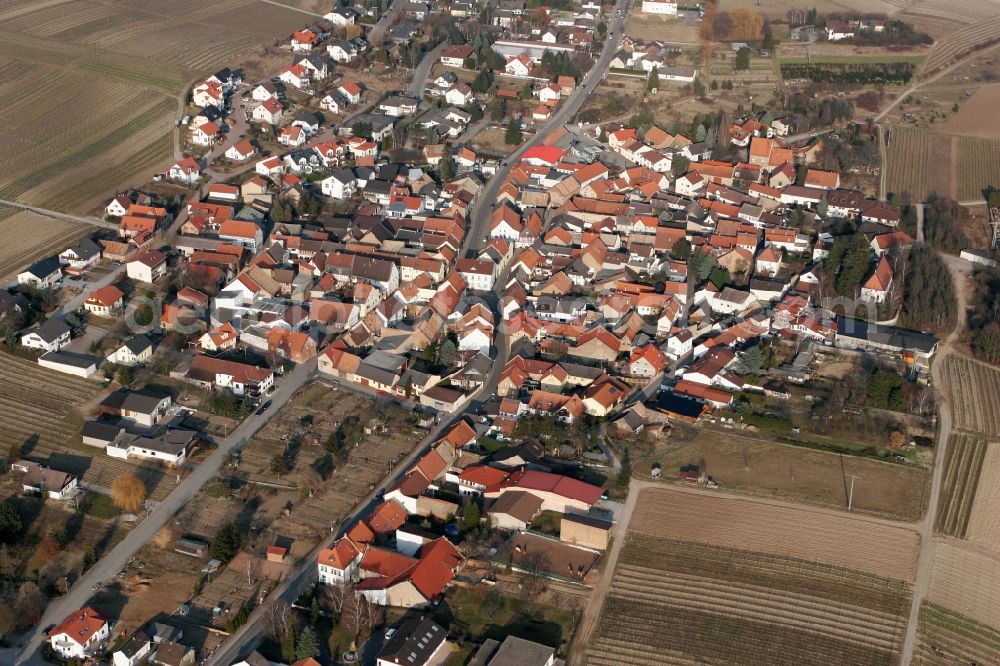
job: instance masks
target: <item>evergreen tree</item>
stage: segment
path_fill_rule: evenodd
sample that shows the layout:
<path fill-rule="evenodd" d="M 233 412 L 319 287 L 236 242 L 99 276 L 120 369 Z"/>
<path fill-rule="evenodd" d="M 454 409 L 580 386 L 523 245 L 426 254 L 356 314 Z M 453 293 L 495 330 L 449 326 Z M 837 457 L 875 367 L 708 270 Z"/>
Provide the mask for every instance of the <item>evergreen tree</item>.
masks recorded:
<path fill-rule="evenodd" d="M 651 92 L 656 90 L 659 86 L 659 78 L 658 71 L 655 66 L 650 72 L 648 77 L 647 84 L 647 91 Z"/>
<path fill-rule="evenodd" d="M 454 342 L 450 339 L 446 339 L 442 344 L 440 350 L 440 362 L 447 367 L 451 367 L 454 362 L 457 352 L 457 348 Z"/>
<path fill-rule="evenodd" d="M 281 650 L 283 662 L 290 664 L 297 660 L 296 641 L 297 643 L 296 629 L 294 623 L 289 624 L 281 640 Z"/>
<path fill-rule="evenodd" d="M 479 527 L 481 520 L 481 512 L 478 505 L 475 501 L 470 501 L 466 507 L 463 516 L 463 529 L 467 532 L 473 531 Z"/>
<path fill-rule="evenodd" d="M 505 144 L 510 145 L 518 145 L 522 143 L 523 137 L 519 123 L 516 118 L 511 118 L 505 131 Z"/>
<path fill-rule="evenodd" d="M 306 626 L 302 631 L 296 642 L 295 656 L 296 660 L 305 659 L 318 656 L 320 654 L 319 643 L 315 629 L 311 626 Z"/>
<path fill-rule="evenodd" d="M 242 543 L 242 536 L 240 531 L 234 523 L 228 523 L 219 530 L 212 542 L 210 550 L 212 557 L 220 560 L 225 563 L 230 561 L 238 552 Z"/>
<path fill-rule="evenodd" d="M 707 133 L 704 125 L 700 124 L 696 128 L 694 134 L 694 140 L 699 143 L 705 141 Z"/>

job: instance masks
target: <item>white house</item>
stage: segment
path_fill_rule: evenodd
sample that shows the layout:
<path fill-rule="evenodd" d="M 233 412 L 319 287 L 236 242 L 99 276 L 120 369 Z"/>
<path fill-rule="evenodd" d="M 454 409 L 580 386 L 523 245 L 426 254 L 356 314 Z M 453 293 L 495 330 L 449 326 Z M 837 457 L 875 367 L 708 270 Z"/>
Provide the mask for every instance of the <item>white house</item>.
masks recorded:
<path fill-rule="evenodd" d="M 85 270 L 96 264 L 101 255 L 100 247 L 89 237 L 84 237 L 59 254 L 59 260 L 61 264 L 68 265 L 71 270 L 78 272 Z"/>
<path fill-rule="evenodd" d="M 320 182 L 321 191 L 324 195 L 341 200 L 346 200 L 351 198 L 357 190 L 357 179 L 351 171 L 346 169 L 341 169 L 336 171 L 331 175 Z"/>
<path fill-rule="evenodd" d="M 164 432 L 155 437 L 149 437 L 133 435 L 117 440 L 106 447 L 105 451 L 109 456 L 122 459 L 138 459 L 155 461 L 171 466 L 177 466 L 183 463 L 193 447 L 196 436 L 195 431 L 177 429 Z"/>
<path fill-rule="evenodd" d="M 456 264 L 456 269 L 465 281 L 468 288 L 475 291 L 492 291 L 496 277 L 496 264 L 491 261 L 476 259 L 459 259 Z"/>
<path fill-rule="evenodd" d="M 129 278 L 146 283 L 151 284 L 157 279 L 165 275 L 167 267 L 166 255 L 158 250 L 147 250 L 137 255 L 130 261 L 126 265 L 126 273 Z"/>
<path fill-rule="evenodd" d="M 189 156 L 170 167 L 167 174 L 169 179 L 189 185 L 193 185 L 197 183 L 201 176 L 201 167 L 194 158 Z"/>
<path fill-rule="evenodd" d="M 11 470 L 23 472 L 24 475 L 21 480 L 22 490 L 25 494 L 44 495 L 50 499 L 61 501 L 69 499 L 75 496 L 78 490 L 78 479 L 73 475 L 48 468 L 38 463 L 23 460 L 19 460 L 11 464 Z"/>
<path fill-rule="evenodd" d="M 110 625 L 97 611 L 90 607 L 86 607 L 72 613 L 48 633 L 48 641 L 53 650 L 64 659 L 85 659 L 95 654 L 109 638 L 110 630 Z"/>
<path fill-rule="evenodd" d="M 244 161 L 250 159 L 255 156 L 256 151 L 252 143 L 247 139 L 243 139 L 226 150 L 224 154 L 227 159 L 234 161 Z"/>
<path fill-rule="evenodd" d="M 321 551 L 318 558 L 318 574 L 319 582 L 325 584 L 343 583 L 349 581 L 359 565 L 362 555 L 362 550 L 347 536 L 337 541 L 332 548 Z"/>
<path fill-rule="evenodd" d="M 20 341 L 21 345 L 29 348 L 52 352 L 57 351 L 69 343 L 71 336 L 71 329 L 65 321 L 56 317 L 48 319 L 37 328 L 21 336 Z"/>
<path fill-rule="evenodd" d="M 511 76 L 525 78 L 529 76 L 533 65 L 531 58 L 522 54 L 522 55 L 509 59 L 505 66 L 505 73 Z"/>
<path fill-rule="evenodd" d="M 18 284 L 30 286 L 39 289 L 48 289 L 57 285 L 62 277 L 62 266 L 58 258 L 50 257 L 37 262 L 18 274 L 17 279 Z"/>
<path fill-rule="evenodd" d="M 663 15 L 671 15 L 676 16 L 677 12 L 677 4 L 675 0 L 643 0 L 641 11 L 645 13 Z"/>
<path fill-rule="evenodd" d="M 447 103 L 456 106 L 464 106 L 473 100 L 473 94 L 471 89 L 466 83 L 458 83 L 446 92 L 444 96 Z"/>
<path fill-rule="evenodd" d="M 275 98 L 271 97 L 261 103 L 253 109 L 251 116 L 254 121 L 272 124 L 278 124 L 282 118 L 283 112 L 283 107 L 280 101 Z"/>
<path fill-rule="evenodd" d="M 140 630 L 135 632 L 123 643 L 119 649 L 112 654 L 112 666 L 137 666 L 145 661 L 153 649 L 153 642 L 144 631 Z"/>
<path fill-rule="evenodd" d="M 134 367 L 145 363 L 152 355 L 153 351 L 153 347 L 152 343 L 148 337 L 144 335 L 138 335 L 121 344 L 117 349 L 107 356 L 107 360 L 112 363 L 125 366 Z"/>

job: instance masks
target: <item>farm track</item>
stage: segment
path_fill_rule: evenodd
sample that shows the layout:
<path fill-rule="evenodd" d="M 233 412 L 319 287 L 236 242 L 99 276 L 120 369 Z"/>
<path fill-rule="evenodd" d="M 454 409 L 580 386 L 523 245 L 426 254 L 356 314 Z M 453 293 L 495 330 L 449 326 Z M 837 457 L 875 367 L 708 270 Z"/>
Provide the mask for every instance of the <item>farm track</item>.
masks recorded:
<path fill-rule="evenodd" d="M 972 438 L 966 435 L 957 434 L 952 436 L 945 465 L 941 502 L 937 516 L 935 530 L 947 535 L 965 539 L 969 523 L 987 447 L 985 440 Z"/>

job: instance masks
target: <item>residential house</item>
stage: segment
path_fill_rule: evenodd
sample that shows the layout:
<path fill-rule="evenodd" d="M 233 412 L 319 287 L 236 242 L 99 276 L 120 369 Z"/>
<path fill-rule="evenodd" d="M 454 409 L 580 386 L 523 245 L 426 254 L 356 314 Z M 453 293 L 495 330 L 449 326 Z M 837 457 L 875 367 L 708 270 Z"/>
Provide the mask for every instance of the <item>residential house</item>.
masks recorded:
<path fill-rule="evenodd" d="M 68 324 L 62 319 L 58 317 L 52 317 L 47 319 L 38 327 L 21 336 L 20 341 L 21 345 L 29 348 L 41 350 L 45 352 L 57 352 L 70 342 L 71 330 Z"/>
<path fill-rule="evenodd" d="M 47 635 L 50 647 L 63 659 L 86 659 L 96 654 L 104 645 L 110 634 L 110 624 L 101 614 L 92 608 L 86 607 L 70 614 L 61 623 L 50 630 Z"/>
<path fill-rule="evenodd" d="M 146 250 L 136 255 L 126 265 L 126 273 L 129 278 L 149 284 L 151 284 L 167 273 L 167 261 L 165 253 L 155 250 Z"/>

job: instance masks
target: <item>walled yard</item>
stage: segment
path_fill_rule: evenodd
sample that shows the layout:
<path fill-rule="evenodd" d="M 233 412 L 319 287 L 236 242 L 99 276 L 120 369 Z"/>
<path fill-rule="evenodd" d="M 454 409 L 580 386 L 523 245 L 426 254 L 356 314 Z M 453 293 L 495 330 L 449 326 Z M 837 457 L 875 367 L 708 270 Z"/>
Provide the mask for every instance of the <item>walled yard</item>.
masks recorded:
<path fill-rule="evenodd" d="M 640 495 L 587 659 L 589 665 L 676 663 L 749 663 L 792 664 L 815 663 L 894 664 L 903 635 L 917 553 L 917 533 L 849 516 L 694 493 L 646 489 Z"/>

